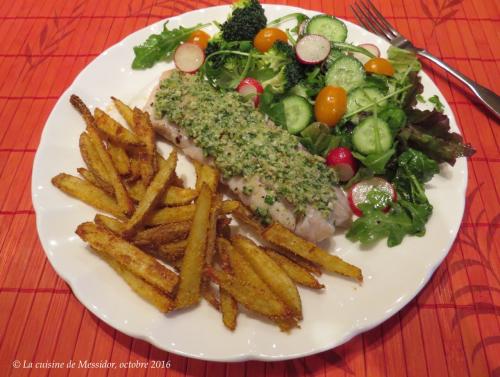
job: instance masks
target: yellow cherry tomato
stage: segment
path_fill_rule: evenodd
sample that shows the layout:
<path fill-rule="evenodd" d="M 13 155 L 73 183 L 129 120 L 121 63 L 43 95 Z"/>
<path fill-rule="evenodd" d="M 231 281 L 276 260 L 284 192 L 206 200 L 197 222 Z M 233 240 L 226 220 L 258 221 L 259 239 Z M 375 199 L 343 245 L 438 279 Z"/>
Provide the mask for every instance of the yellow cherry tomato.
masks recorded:
<path fill-rule="evenodd" d="M 327 125 L 327 126 L 332 127 L 337 124 L 346 112 L 347 104 L 347 93 L 342 87 L 326 86 L 317 95 L 314 108 L 316 120 Z"/>
<path fill-rule="evenodd" d="M 265 52 L 269 50 L 275 42 L 279 40 L 284 42 L 288 42 L 288 38 L 285 32 L 277 28 L 264 28 L 258 32 L 254 39 L 254 47 L 261 52 Z"/>
<path fill-rule="evenodd" d="M 197 45 L 204 50 L 205 50 L 208 44 L 210 37 L 210 35 L 205 32 L 201 30 L 196 30 L 191 33 L 187 40 L 187 42 L 189 42 Z"/>
<path fill-rule="evenodd" d="M 394 69 L 392 65 L 387 59 L 381 58 L 373 58 L 366 62 L 364 66 L 366 71 L 372 73 L 388 76 L 393 76 L 394 74 Z"/>

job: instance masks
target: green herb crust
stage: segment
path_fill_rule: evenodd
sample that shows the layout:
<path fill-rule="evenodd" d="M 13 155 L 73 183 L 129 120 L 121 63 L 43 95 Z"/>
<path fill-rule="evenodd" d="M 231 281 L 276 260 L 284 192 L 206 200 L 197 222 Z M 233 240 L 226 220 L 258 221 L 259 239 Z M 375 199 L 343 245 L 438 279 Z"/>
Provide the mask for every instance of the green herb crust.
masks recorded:
<path fill-rule="evenodd" d="M 204 152 L 208 156 L 213 157 L 215 163 L 226 179 L 237 176 L 241 176 L 247 179 L 257 176 L 270 192 L 274 192 L 278 198 L 283 198 L 293 205 L 297 215 L 304 215 L 306 208 L 310 205 L 320 211 L 326 218 L 331 214 L 331 207 L 335 194 L 332 187 L 337 181 L 334 171 L 326 166 L 320 157 L 315 156 L 300 148 L 298 138 L 290 134 L 285 130 L 267 122 L 264 115 L 253 108 L 252 104 L 235 92 L 222 93 L 216 90 L 208 83 L 196 75 L 188 75 L 176 72 L 161 83 L 154 105 L 157 118 L 166 116 L 168 120 L 176 124 L 184 130 Z"/>

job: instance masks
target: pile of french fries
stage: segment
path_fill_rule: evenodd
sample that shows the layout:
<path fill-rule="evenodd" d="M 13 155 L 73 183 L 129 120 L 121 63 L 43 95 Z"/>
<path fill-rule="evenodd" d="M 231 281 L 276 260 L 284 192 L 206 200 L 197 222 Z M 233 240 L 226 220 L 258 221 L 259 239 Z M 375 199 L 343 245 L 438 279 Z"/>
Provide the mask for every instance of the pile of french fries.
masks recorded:
<path fill-rule="evenodd" d="M 176 174 L 177 154 L 175 148 L 165 160 L 157 150 L 154 132 L 148 114 L 137 108 L 132 109 L 116 98 L 111 99 L 128 126 L 124 126 L 97 107 L 93 115 L 79 97 L 73 95 L 69 101 L 81 113 L 87 128 L 80 136 L 80 151 L 86 166 L 77 170 L 81 177 L 61 173 L 53 178 L 52 182 L 57 188 L 107 214 L 97 214 L 93 222 L 86 222 L 79 225 L 76 232 L 90 247 L 93 251 L 109 264 L 138 295 L 164 313 L 193 307 L 204 299 L 221 312 L 224 325 L 232 331 L 236 328 L 238 314 L 242 308 L 268 319 L 284 331 L 297 327 L 302 317 L 302 305 L 297 285 L 318 289 L 325 288 L 317 279 L 322 269 L 362 281 L 362 274 L 360 269 L 321 249 L 277 223 L 264 227 L 243 204 L 235 200 L 224 200 L 219 190 L 219 172 L 211 166 L 194 163 L 196 172 L 196 188 L 186 188 Z M 243 227 L 248 228 L 263 246 L 240 234 L 230 224 L 233 218 Z"/>

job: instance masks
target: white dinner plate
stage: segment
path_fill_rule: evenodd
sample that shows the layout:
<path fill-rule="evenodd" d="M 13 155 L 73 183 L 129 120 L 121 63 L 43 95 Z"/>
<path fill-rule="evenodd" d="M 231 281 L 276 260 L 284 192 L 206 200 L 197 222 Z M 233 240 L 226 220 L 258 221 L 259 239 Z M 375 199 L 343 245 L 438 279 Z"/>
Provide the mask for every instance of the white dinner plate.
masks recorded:
<path fill-rule="evenodd" d="M 245 314 L 239 316 L 237 329 L 232 333 L 224 327 L 219 314 L 205 302 L 187 312 L 163 315 L 136 295 L 107 264 L 86 249 L 85 245 L 74 232 L 78 224 L 94 219 L 95 210 L 61 192 L 50 184 L 51 178 L 61 172 L 76 174 L 76 168 L 84 166 L 78 150 L 78 139 L 85 123 L 69 103 L 70 94 L 77 93 L 92 109 L 97 106 L 111 111 L 110 95 L 136 105 L 143 105 L 149 91 L 159 77 L 172 64 L 162 63 L 143 71 L 132 70 L 133 46 L 141 43 L 152 33 L 158 33 L 165 21 L 161 21 L 134 33 L 104 52 L 85 68 L 57 102 L 45 126 L 33 167 L 32 192 L 39 236 L 49 261 L 57 272 L 70 286 L 80 302 L 98 317 L 114 328 L 128 335 L 145 340 L 162 349 L 186 356 L 213 361 L 280 360 L 309 355 L 338 346 L 360 333 L 380 324 L 404 307 L 425 285 L 448 252 L 456 236 L 463 215 L 467 177 L 466 159 L 459 159 L 453 168 L 447 166 L 427 185 L 427 193 L 434 210 L 424 237 L 407 237 L 398 247 L 388 248 L 383 240 L 370 248 L 364 248 L 347 240 L 341 231 L 323 246 L 333 253 L 362 268 L 364 276 L 363 285 L 337 276 L 323 274 L 320 279 L 327 287 L 322 291 L 299 288 L 303 305 L 303 320 L 300 328 L 287 333 L 280 332 L 277 327 Z M 219 6 L 190 12 L 169 19 L 169 27 L 188 26 L 213 20 L 224 21 L 230 10 L 229 6 Z M 355 43 L 374 43 L 384 53 L 389 46 L 387 42 L 348 21 L 348 41 Z M 436 86 L 425 73 L 421 73 L 426 97 L 437 94 L 442 100 L 453 131 L 459 131 L 451 109 Z M 271 20 L 292 12 L 303 12 L 312 17 L 316 12 L 288 6 L 265 5 L 266 15 Z M 185 159 L 181 159 L 177 171 L 189 184 L 193 184 L 193 169 Z M 167 152 L 170 147 L 160 141 L 162 149 Z M 214 28 L 206 30 L 213 34 Z"/>

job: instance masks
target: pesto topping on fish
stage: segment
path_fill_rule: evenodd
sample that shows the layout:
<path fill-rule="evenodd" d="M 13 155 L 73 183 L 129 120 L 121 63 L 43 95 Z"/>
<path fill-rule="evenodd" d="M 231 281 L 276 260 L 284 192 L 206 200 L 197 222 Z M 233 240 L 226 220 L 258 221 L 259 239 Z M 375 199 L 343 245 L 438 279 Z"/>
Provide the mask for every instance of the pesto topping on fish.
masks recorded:
<path fill-rule="evenodd" d="M 335 174 L 321 159 L 300 148 L 298 139 L 285 130 L 271 124 L 266 119 L 264 115 L 254 108 L 252 103 L 235 92 L 222 93 L 216 90 L 198 76 L 183 74 L 176 71 L 168 78 L 162 81 L 154 103 L 155 115 L 159 118 L 166 116 L 168 120 L 178 125 L 193 139 L 195 144 L 202 149 L 205 155 L 213 158 L 215 164 L 226 179 L 237 176 L 242 176 L 248 180 L 256 176 L 273 195 L 265 200 L 269 206 L 277 199 L 283 198 L 294 206 L 296 214 L 303 215 L 308 205 L 317 209 L 326 217 L 330 214 L 332 201 L 336 198 L 332 185 L 338 183 Z"/>

